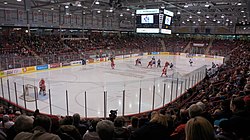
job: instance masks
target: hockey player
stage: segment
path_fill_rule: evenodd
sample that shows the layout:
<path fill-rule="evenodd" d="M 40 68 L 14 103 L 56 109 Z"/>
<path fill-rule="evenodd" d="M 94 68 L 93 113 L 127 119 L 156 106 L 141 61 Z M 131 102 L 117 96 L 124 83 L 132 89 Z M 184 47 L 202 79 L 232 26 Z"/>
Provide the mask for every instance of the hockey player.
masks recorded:
<path fill-rule="evenodd" d="M 170 63 L 170 69 L 173 70 L 173 65 L 174 67 L 173 63 Z"/>
<path fill-rule="evenodd" d="M 153 61 L 154 60 L 152 60 L 148 62 L 148 64 L 147 68 L 150 66 L 152 69 Z"/>
<path fill-rule="evenodd" d="M 167 78 L 167 67 L 164 67 L 162 70 L 161 78 L 164 74 Z"/>
<path fill-rule="evenodd" d="M 215 68 L 216 66 L 214 62 L 212 62 L 212 68 Z"/>
<path fill-rule="evenodd" d="M 164 67 L 168 67 L 169 66 L 169 62 L 167 61 L 166 60 L 165 65 Z"/>
<path fill-rule="evenodd" d="M 161 60 L 159 58 L 157 61 L 157 67 L 161 67 Z"/>
<path fill-rule="evenodd" d="M 189 60 L 190 66 L 192 66 L 193 61 L 191 59 Z"/>
<path fill-rule="evenodd" d="M 111 62 L 111 68 L 114 69 L 115 67 L 114 58 L 112 57 L 110 58 Z"/>
<path fill-rule="evenodd" d="M 46 89 L 45 80 L 42 78 L 39 83 L 39 87 L 40 89 L 39 94 L 43 94 L 44 97 L 46 94 Z"/>
<path fill-rule="evenodd" d="M 136 62 L 135 66 L 140 65 L 138 64 L 142 65 L 141 62 L 141 60 L 139 59 L 140 58 L 136 59 L 135 63 Z"/>
<path fill-rule="evenodd" d="M 82 60 L 82 65 L 86 65 L 86 59 L 84 57 Z"/>

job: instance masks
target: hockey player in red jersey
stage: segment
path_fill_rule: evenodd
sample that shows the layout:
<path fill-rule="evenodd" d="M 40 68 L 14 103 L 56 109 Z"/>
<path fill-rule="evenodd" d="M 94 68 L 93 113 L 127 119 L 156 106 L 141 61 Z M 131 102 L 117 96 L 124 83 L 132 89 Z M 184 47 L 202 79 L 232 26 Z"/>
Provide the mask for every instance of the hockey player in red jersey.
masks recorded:
<path fill-rule="evenodd" d="M 39 94 L 43 94 L 45 96 L 46 95 L 46 91 L 45 80 L 42 78 L 39 83 L 39 87 L 40 89 Z"/>
<path fill-rule="evenodd" d="M 166 60 L 165 65 L 164 67 L 168 67 L 169 66 L 169 62 L 167 61 Z"/>
<path fill-rule="evenodd" d="M 167 67 L 164 67 L 162 70 L 161 78 L 164 74 L 167 78 Z"/>
<path fill-rule="evenodd" d="M 150 66 L 152 69 L 153 61 L 154 60 L 152 60 L 148 62 L 148 64 L 147 68 Z"/>
<path fill-rule="evenodd" d="M 114 69 L 115 67 L 114 58 L 112 57 L 110 58 L 111 62 L 111 68 Z"/>

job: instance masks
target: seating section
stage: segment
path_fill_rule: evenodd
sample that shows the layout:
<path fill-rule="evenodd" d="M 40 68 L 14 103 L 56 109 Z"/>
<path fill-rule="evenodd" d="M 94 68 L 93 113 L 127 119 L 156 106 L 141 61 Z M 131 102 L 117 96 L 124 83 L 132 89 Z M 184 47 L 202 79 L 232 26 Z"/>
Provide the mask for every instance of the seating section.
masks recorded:
<path fill-rule="evenodd" d="M 215 41 L 214 39 L 212 46 L 211 50 L 210 50 L 212 55 L 227 55 L 232 49 L 236 47 L 238 41 L 232 40 L 222 40 L 216 39 Z"/>

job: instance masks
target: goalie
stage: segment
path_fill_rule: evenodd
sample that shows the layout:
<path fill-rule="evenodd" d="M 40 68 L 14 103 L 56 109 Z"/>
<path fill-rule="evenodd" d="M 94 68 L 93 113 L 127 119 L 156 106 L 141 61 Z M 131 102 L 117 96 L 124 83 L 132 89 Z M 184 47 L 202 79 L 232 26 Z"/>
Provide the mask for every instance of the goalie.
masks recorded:
<path fill-rule="evenodd" d="M 44 97 L 46 95 L 46 91 L 45 80 L 42 78 L 39 83 L 39 89 L 40 87 L 39 94 L 43 94 Z"/>

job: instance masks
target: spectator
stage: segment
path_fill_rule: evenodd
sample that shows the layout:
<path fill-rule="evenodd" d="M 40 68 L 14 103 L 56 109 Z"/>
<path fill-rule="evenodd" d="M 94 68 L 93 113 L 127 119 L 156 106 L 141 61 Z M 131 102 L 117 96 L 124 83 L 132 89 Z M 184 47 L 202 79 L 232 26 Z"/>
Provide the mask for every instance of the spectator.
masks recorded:
<path fill-rule="evenodd" d="M 77 130 L 75 126 L 71 125 L 61 125 L 58 131 L 58 136 L 63 140 L 82 140 L 82 137 L 78 130 Z"/>
<path fill-rule="evenodd" d="M 186 118 L 188 118 L 188 114 L 186 110 L 185 109 L 181 109 L 180 112 L 180 117 L 181 119 L 179 123 L 180 123 L 176 128 L 172 134 L 171 133 L 171 138 L 175 140 L 185 140 L 185 126 L 188 119 Z"/>
<path fill-rule="evenodd" d="M 80 123 L 80 115 L 77 113 L 76 112 L 73 116 L 73 125 L 77 128 L 81 135 L 81 137 L 85 134 L 87 130 L 87 126 L 83 124 Z"/>
<path fill-rule="evenodd" d="M 18 133 L 23 132 L 30 132 L 32 130 L 33 126 L 33 122 L 34 122 L 33 118 L 30 117 L 25 115 L 21 115 L 17 117 L 15 121 L 15 123 L 6 133 L 8 137 L 8 140 L 10 140 L 14 139 L 14 138 Z"/>
<path fill-rule="evenodd" d="M 44 139 L 53 140 L 61 140 L 60 137 L 54 134 L 48 133 L 50 132 L 51 124 L 51 119 L 49 117 L 41 115 L 37 115 L 35 119 L 34 118 L 33 127 L 34 127 L 32 131 L 30 132 L 21 132 L 15 136 L 14 140 L 46 140 Z"/>
<path fill-rule="evenodd" d="M 83 140 L 101 140 L 99 136 L 96 131 L 96 127 L 97 123 L 101 120 L 97 119 L 95 119 L 91 121 L 91 125 L 89 129 L 83 136 Z"/>
<path fill-rule="evenodd" d="M 198 116 L 197 117 L 191 118 L 187 123 L 185 127 L 186 140 L 216 140 L 215 135 L 214 129 L 213 128 L 209 121 L 202 117 Z"/>
<path fill-rule="evenodd" d="M 149 122 L 149 120 L 146 116 L 145 113 L 143 116 L 139 118 L 138 127 L 140 128 L 145 125 Z"/>
<path fill-rule="evenodd" d="M 216 136 L 217 139 L 220 140 L 237 140 L 237 138 L 235 134 L 233 133 L 232 132 L 230 128 L 230 121 L 226 120 L 223 120 L 219 122 L 219 132 Z"/>
<path fill-rule="evenodd" d="M 233 115 L 230 119 L 230 121 L 232 132 L 234 132 L 239 139 L 246 139 L 249 134 L 249 129 L 248 129 L 250 125 L 249 115 L 245 109 L 245 103 L 242 97 L 238 97 L 236 98 L 231 100 L 231 102 L 230 107 L 233 113 Z"/>
<path fill-rule="evenodd" d="M 39 109 L 36 109 L 33 115 L 35 117 L 38 115 L 40 115 L 40 113 Z"/>
<path fill-rule="evenodd" d="M 102 140 L 112 140 L 113 138 L 114 130 L 114 126 L 113 122 L 112 122 L 108 120 L 105 120 L 98 122 L 96 128 L 96 130 L 98 134 L 101 139 Z"/>
<path fill-rule="evenodd" d="M 144 140 L 148 139 L 153 140 L 167 140 L 169 139 L 168 130 L 167 116 L 157 113 L 152 116 L 152 118 L 149 123 L 135 131 L 130 137 L 130 140 Z"/>
<path fill-rule="evenodd" d="M 10 120 L 10 119 L 9 115 L 5 114 L 7 115 L 3 115 L 3 121 L 0 122 L 0 127 L 4 129 L 5 130 L 9 129 L 13 124 L 14 126 L 14 122 Z"/>
<path fill-rule="evenodd" d="M 129 133 L 126 127 L 125 126 L 125 118 L 121 116 L 117 117 L 116 117 L 114 121 L 114 139 L 118 138 L 122 138 L 123 140 L 127 140 L 129 137 Z"/>
<path fill-rule="evenodd" d="M 189 117 L 192 118 L 196 117 L 197 116 L 201 115 L 202 112 L 202 108 L 199 106 L 195 104 L 192 104 L 188 109 L 189 113 Z"/>
<path fill-rule="evenodd" d="M 130 124 L 127 128 L 130 134 L 130 135 L 135 131 L 138 129 L 138 125 L 139 119 L 136 117 L 132 117 L 131 122 L 131 126 Z"/>

